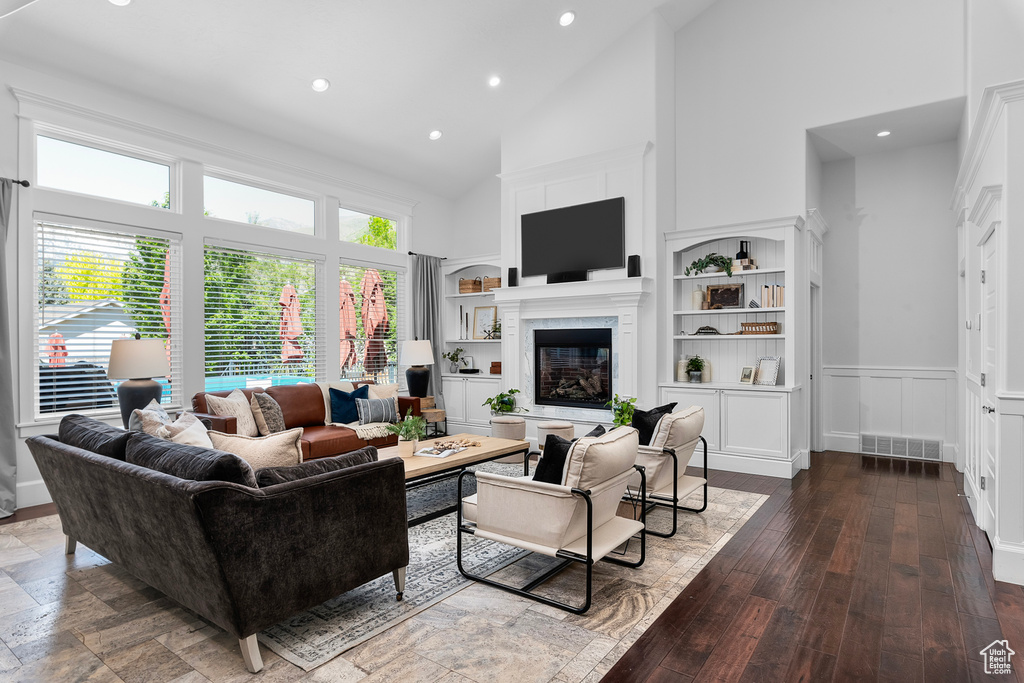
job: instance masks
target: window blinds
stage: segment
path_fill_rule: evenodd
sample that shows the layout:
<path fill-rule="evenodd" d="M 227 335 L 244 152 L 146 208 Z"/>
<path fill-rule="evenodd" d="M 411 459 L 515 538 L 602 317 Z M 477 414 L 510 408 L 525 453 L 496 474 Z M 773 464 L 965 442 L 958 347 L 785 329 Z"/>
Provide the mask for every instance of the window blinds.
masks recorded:
<path fill-rule="evenodd" d="M 317 284 L 320 280 L 321 263 L 314 260 L 207 244 L 204 255 L 205 289 L 205 386 L 208 391 L 245 387 L 312 382 L 325 375 L 324 366 L 322 316 L 318 314 Z"/>
<path fill-rule="evenodd" d="M 343 263 L 340 266 L 340 331 L 341 378 L 349 380 L 373 380 L 379 383 L 398 383 L 397 351 L 402 310 L 399 293 L 404 290 L 405 272 Z"/>
<path fill-rule="evenodd" d="M 164 385 L 163 403 L 181 403 L 180 279 L 181 269 L 180 241 L 175 237 L 141 234 L 131 227 L 104 228 L 39 220 L 36 224 L 35 293 L 35 320 L 37 361 L 35 365 L 34 402 L 37 417 L 64 413 L 115 412 L 117 408 L 116 387 L 119 382 L 108 380 L 106 374 L 112 340 L 134 335 L 165 340 L 171 372 L 167 378 L 153 378 Z"/>

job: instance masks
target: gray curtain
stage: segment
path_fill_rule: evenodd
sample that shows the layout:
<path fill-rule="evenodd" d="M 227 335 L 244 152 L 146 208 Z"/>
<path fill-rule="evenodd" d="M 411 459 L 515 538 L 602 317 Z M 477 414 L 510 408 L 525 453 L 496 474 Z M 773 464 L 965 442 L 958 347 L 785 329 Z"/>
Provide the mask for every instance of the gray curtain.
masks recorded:
<path fill-rule="evenodd" d="M 6 249 L 13 183 L 11 179 L 0 179 L 0 518 L 11 516 L 15 512 L 16 464 L 16 444 L 13 375 L 13 367 L 10 344 L 10 319 L 8 307 L 7 275 L 6 270 Z"/>
<path fill-rule="evenodd" d="M 412 255 L 411 304 L 412 335 L 416 338 L 430 340 L 434 358 L 434 364 L 431 368 L 428 395 L 433 395 L 439 407 L 443 406 L 441 375 L 442 367 L 441 362 L 444 340 L 441 324 L 442 297 L 441 278 L 441 258 L 432 256 Z"/>

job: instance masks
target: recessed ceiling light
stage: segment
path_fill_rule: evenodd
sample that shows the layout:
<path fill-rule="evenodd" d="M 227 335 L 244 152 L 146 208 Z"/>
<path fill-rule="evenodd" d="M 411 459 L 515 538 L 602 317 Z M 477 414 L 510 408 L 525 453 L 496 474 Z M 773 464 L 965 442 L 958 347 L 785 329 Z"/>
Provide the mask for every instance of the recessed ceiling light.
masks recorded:
<path fill-rule="evenodd" d="M 312 81 L 311 87 L 314 91 L 319 92 L 324 92 L 330 87 L 330 83 L 327 79 L 323 78 L 317 78 Z"/>
<path fill-rule="evenodd" d="M 430 140 L 437 140 L 442 137 L 442 131 L 438 130 L 432 130 L 428 136 Z"/>
<path fill-rule="evenodd" d="M 500 76 L 494 75 L 489 78 L 488 82 L 489 86 L 493 87 L 497 87 L 501 82 Z"/>
<path fill-rule="evenodd" d="M 559 21 L 561 26 L 566 27 L 573 23 L 575 19 L 575 13 L 572 11 L 566 11 L 560 16 Z"/>
<path fill-rule="evenodd" d="M 131 1 L 132 0 L 109 0 L 111 3 L 117 6 L 124 6 L 128 5 Z"/>
<path fill-rule="evenodd" d="M 890 135 L 892 131 L 886 130 L 881 130 L 875 135 L 878 137 L 886 137 Z"/>

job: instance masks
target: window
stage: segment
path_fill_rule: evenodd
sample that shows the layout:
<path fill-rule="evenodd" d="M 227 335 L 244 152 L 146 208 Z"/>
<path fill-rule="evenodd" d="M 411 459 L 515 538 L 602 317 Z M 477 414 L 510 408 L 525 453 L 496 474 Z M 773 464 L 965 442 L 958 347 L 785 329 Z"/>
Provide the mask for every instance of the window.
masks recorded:
<path fill-rule="evenodd" d="M 309 235 L 314 234 L 315 214 L 315 201 L 206 175 L 204 179 L 204 204 L 207 216 Z"/>
<path fill-rule="evenodd" d="M 205 250 L 205 387 L 207 392 L 249 386 L 267 386 L 311 382 L 325 375 L 317 342 L 324 337 L 318 327 L 316 289 L 318 278 L 318 263 L 310 259 L 298 259 L 265 253 L 208 245 Z"/>
<path fill-rule="evenodd" d="M 179 240 L 135 233 L 130 227 L 120 231 L 37 220 L 35 274 L 37 359 L 36 406 L 37 415 L 71 412 L 110 411 L 118 406 L 115 390 L 118 383 L 107 379 L 106 373 L 112 340 L 139 334 L 144 338 L 165 339 L 172 373 L 166 378 L 153 378 L 165 384 L 163 403 L 180 403 L 181 369 L 180 340 L 180 255 Z"/>
<path fill-rule="evenodd" d="M 340 336 L 341 378 L 346 379 L 372 379 L 379 383 L 393 383 L 398 381 L 397 368 L 399 281 L 404 273 L 389 270 L 343 264 L 340 267 Z"/>
<path fill-rule="evenodd" d="M 397 227 L 394 221 L 384 218 L 370 215 L 339 207 L 339 232 L 340 240 L 393 250 L 397 250 Z"/>
<path fill-rule="evenodd" d="M 168 209 L 170 194 L 170 166 L 45 136 L 37 135 L 37 182 L 39 186 L 139 204 L 161 206 Z"/>

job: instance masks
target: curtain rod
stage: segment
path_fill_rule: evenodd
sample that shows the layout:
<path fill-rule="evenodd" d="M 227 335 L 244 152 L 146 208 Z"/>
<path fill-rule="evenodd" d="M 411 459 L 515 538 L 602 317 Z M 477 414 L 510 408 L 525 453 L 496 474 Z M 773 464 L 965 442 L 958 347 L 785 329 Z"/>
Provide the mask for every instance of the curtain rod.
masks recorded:
<path fill-rule="evenodd" d="M 420 254 L 409 250 L 408 254 L 410 255 L 429 256 L 429 255 L 424 254 Z M 441 260 L 447 260 L 447 257 L 436 257 L 434 258 L 438 258 Z"/>
<path fill-rule="evenodd" d="M 0 178 L 0 180 L 11 180 L 14 184 L 22 186 L 28 188 L 30 185 L 29 181 L 25 180 L 18 180 L 6 178 Z"/>

